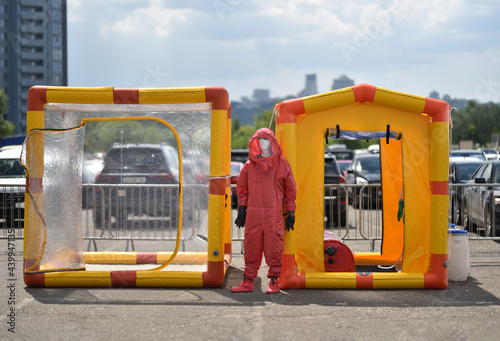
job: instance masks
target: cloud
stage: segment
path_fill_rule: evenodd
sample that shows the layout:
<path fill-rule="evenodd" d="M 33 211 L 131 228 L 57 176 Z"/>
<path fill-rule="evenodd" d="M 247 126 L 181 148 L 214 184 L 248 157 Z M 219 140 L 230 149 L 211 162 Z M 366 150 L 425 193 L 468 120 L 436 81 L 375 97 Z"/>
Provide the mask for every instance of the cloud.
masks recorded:
<path fill-rule="evenodd" d="M 151 35 L 159 37 L 165 37 L 170 35 L 175 27 L 184 23 L 193 15 L 193 10 L 188 8 L 175 9 L 166 7 L 163 1 L 159 0 L 151 0 L 143 7 L 139 7 L 128 13 L 125 17 L 115 21 L 109 22 L 102 22 L 100 25 L 100 34 L 105 36 L 111 34 L 138 35 Z"/>
<path fill-rule="evenodd" d="M 333 79 L 344 74 L 358 82 L 365 82 L 395 90 L 424 95 L 434 90 L 454 96 L 475 96 L 475 87 L 487 82 L 492 84 L 479 94 L 498 101 L 500 33 L 497 22 L 500 15 L 500 3 L 496 0 L 435 0 L 431 1 L 403 0 L 378 1 L 366 0 L 345 0 L 341 2 L 328 0 L 212 0 L 208 1 L 158 0 L 68 0 L 69 64 L 70 80 L 90 86 L 98 84 L 145 87 L 144 79 L 152 73 L 162 74 L 160 86 L 220 85 L 227 87 L 232 99 L 251 94 L 254 88 L 268 88 L 277 96 L 297 93 L 303 88 L 305 73 L 317 73 L 319 91 L 329 91 Z M 352 53 L 347 57 L 340 44 L 350 45 Z"/>

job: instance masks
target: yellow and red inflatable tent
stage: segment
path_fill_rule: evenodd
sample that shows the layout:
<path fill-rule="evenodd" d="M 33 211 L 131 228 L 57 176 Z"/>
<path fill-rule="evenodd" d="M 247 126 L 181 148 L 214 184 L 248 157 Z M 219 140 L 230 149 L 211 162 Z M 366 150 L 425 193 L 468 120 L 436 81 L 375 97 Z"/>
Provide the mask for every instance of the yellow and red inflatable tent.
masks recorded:
<path fill-rule="evenodd" d="M 231 116 L 229 96 L 225 88 L 219 87 L 167 88 L 89 88 L 34 86 L 28 91 L 27 136 L 24 157 L 29 171 L 26 200 L 24 242 L 24 281 L 30 287 L 96 287 L 101 286 L 130 287 L 218 287 L 223 283 L 227 269 L 231 263 L 231 229 L 230 164 Z M 196 127 L 200 122 L 190 122 L 199 114 L 188 107 L 204 107 L 198 111 L 205 116 L 208 127 L 202 127 L 203 140 L 208 141 L 209 159 L 209 176 L 206 184 L 208 213 L 203 224 L 208 225 L 206 250 L 201 252 L 178 252 L 182 226 L 182 199 L 178 209 L 178 227 L 174 250 L 159 250 L 155 252 L 83 252 L 81 224 L 82 211 L 81 202 L 62 193 L 59 189 L 71 191 L 82 184 L 76 173 L 64 186 L 60 185 L 54 196 L 47 201 L 51 184 L 61 180 L 44 171 L 49 162 L 47 152 L 51 143 L 52 154 L 49 158 L 61 165 L 69 163 L 63 159 L 83 151 L 64 147 L 54 136 L 63 132 L 76 132 L 84 127 L 85 122 L 149 120 L 159 122 L 173 131 L 182 126 Z M 91 270 L 85 269 L 88 264 L 121 265 L 136 265 L 145 263 L 150 264 L 149 270 Z M 186 271 L 182 270 L 160 271 L 170 264 L 203 265 L 203 270 Z M 180 161 L 183 140 L 193 137 L 187 133 L 181 137 L 175 133 Z M 53 242 L 61 236 L 66 236 L 68 240 Z M 179 122 L 179 126 L 167 121 L 171 118 Z M 58 210 L 59 206 L 67 209 L 69 203 L 73 205 L 68 209 Z M 77 164 L 68 168 L 78 169 Z"/>
<path fill-rule="evenodd" d="M 285 156 L 291 165 L 298 187 L 296 229 L 285 234 L 284 266 L 280 283 L 283 288 L 345 288 L 354 289 L 413 288 L 438 289 L 447 288 L 448 173 L 449 135 L 449 106 L 445 101 L 411 95 L 363 84 L 351 87 L 307 97 L 288 100 L 276 105 L 276 134 Z M 401 262 L 402 270 L 398 273 L 387 273 L 325 272 L 323 245 L 324 168 L 325 136 L 326 131 L 337 127 L 342 130 L 364 132 L 394 131 L 401 134 L 400 139 L 380 143 L 383 204 L 383 224 L 384 228 L 381 252 L 354 253 L 355 265 L 386 265 Z M 397 219 L 399 198 L 404 197 L 405 223 Z"/>

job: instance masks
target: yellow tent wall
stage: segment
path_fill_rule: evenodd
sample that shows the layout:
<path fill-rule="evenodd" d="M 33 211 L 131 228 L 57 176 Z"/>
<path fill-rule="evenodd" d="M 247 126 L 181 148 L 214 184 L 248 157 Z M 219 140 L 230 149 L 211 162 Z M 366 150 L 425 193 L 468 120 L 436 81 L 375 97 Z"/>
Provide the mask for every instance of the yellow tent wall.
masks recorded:
<path fill-rule="evenodd" d="M 447 243 L 449 119 L 449 105 L 443 101 L 401 93 L 365 84 L 360 84 L 352 87 L 313 96 L 284 101 L 276 106 L 276 133 L 285 156 L 291 165 L 298 189 L 296 220 L 296 229 L 285 234 L 284 268 L 281 283 L 283 288 L 447 288 Z M 367 131 L 386 131 L 388 124 L 391 131 L 402 132 L 401 143 L 391 140 L 388 145 L 381 143 L 381 151 L 384 231 L 382 253 L 355 253 L 355 263 L 361 265 L 395 264 L 402 254 L 402 273 L 326 273 L 324 267 L 323 245 L 324 143 L 326 129 L 338 126 L 342 130 Z M 404 186 L 405 223 L 397 221 L 398 200 Z"/>

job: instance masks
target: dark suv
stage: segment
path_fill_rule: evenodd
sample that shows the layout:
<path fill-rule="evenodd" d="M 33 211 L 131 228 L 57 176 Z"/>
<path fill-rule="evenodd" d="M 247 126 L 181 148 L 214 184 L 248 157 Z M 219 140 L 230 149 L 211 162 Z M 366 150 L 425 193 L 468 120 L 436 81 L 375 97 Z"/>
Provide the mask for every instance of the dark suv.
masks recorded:
<path fill-rule="evenodd" d="M 95 227 L 99 229 L 109 224 L 114 216 L 119 227 L 125 225 L 129 215 L 139 216 L 146 215 L 161 218 L 170 217 L 170 226 L 175 227 L 177 223 L 177 219 L 179 187 L 179 166 L 177 150 L 171 146 L 148 144 L 122 144 L 112 146 L 107 153 L 104 162 L 104 167 L 95 180 L 96 190 L 94 213 Z M 178 185 L 176 186 L 159 187 L 153 185 L 170 185 Z M 117 186 L 122 184 L 127 186 Z"/>
<path fill-rule="evenodd" d="M 346 226 L 347 219 L 346 206 L 346 191 L 345 187 L 339 186 L 345 184 L 345 180 L 341 173 L 335 157 L 329 154 L 325 154 L 325 167 L 324 174 L 325 192 L 324 209 L 327 220 L 330 223 L 334 222 L 338 226 Z M 325 186 L 327 185 L 337 185 L 335 186 Z"/>

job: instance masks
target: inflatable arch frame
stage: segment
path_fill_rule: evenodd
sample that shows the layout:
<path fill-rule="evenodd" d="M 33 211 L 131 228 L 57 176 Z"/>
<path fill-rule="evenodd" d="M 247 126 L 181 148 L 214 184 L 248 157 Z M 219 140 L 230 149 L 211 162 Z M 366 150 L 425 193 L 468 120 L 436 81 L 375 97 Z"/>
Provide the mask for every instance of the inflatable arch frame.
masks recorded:
<path fill-rule="evenodd" d="M 206 271 L 155 271 L 147 270 L 119 271 L 91 271 L 87 270 L 63 272 L 26 271 L 36 269 L 40 240 L 42 234 L 41 225 L 34 213 L 36 208 L 33 202 L 40 202 L 43 197 L 42 183 L 43 171 L 43 146 L 27 152 L 40 156 L 34 158 L 38 171 L 29 176 L 27 186 L 30 195 L 26 195 L 24 243 L 24 282 L 31 287 L 218 287 L 223 284 L 226 272 L 231 262 L 231 191 L 229 178 L 230 170 L 231 114 L 229 97 L 225 88 L 218 87 L 166 88 L 89 88 L 34 86 L 28 91 L 27 132 L 45 129 L 45 110 L 47 103 L 102 104 L 126 105 L 135 104 L 176 104 L 209 103 L 211 119 L 210 136 L 210 177 L 208 183 L 208 231 L 207 252 L 177 253 L 157 252 L 83 252 L 83 258 L 87 263 L 134 264 L 152 263 L 165 266 L 174 256 L 178 264 L 206 264 Z"/>
<path fill-rule="evenodd" d="M 365 84 L 360 84 L 352 87 L 307 97 L 288 100 L 276 105 L 276 133 L 284 154 L 291 166 L 297 183 L 298 194 L 295 230 L 285 233 L 285 246 L 282 275 L 280 282 L 282 288 L 367 289 L 447 289 L 447 261 L 449 120 L 450 106 L 444 101 L 401 93 Z M 381 154 L 383 203 L 382 211 L 384 228 L 381 252 L 354 253 L 355 265 L 388 265 L 400 263 L 403 270 L 394 273 L 380 272 L 359 273 L 355 272 L 325 272 L 323 242 L 323 203 L 324 151 L 325 131 L 330 128 L 363 132 L 390 131 L 402 133 L 401 141 L 396 143 L 384 138 L 380 140 Z M 405 222 L 396 220 L 399 199 L 404 190 Z"/>

